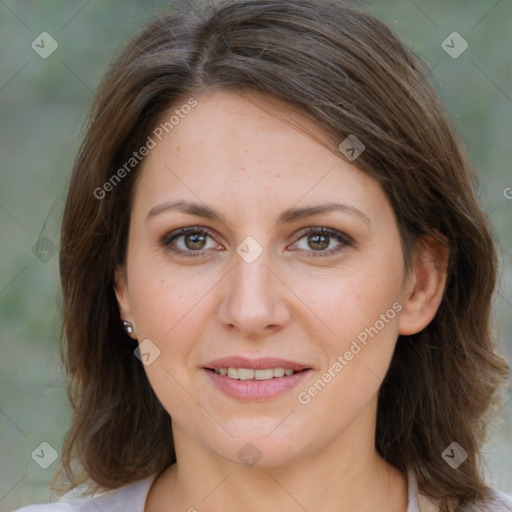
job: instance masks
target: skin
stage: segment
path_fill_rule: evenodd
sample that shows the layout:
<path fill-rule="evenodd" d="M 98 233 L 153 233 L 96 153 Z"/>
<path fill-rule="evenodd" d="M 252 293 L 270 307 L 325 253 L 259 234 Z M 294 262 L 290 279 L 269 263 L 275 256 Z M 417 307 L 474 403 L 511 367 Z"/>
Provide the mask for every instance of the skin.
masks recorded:
<path fill-rule="evenodd" d="M 397 223 L 391 205 L 377 182 L 351 164 L 278 117 L 287 116 L 318 135 L 322 129 L 276 100 L 211 89 L 197 98 L 199 104 L 151 151 L 144 163 L 133 200 L 126 263 L 117 269 L 115 289 L 122 319 L 131 321 L 138 342 L 149 338 L 161 353 L 145 370 L 155 393 L 171 417 L 178 462 L 157 478 L 148 495 L 145 512 L 189 510 L 208 511 L 263 510 L 298 511 L 404 511 L 407 507 L 406 477 L 380 458 L 374 446 L 378 390 L 389 366 L 398 335 L 419 332 L 432 320 L 441 300 L 445 276 L 431 262 L 443 256 L 431 240 L 421 245 L 411 271 L 406 272 Z M 215 358 L 239 354 L 250 358 L 273 356 L 305 363 L 312 369 L 298 387 L 266 401 L 245 402 L 226 396 L 213 385 L 202 367 Z M 306 406 L 297 401 L 298 392 L 307 390 L 347 350 L 360 332 L 372 325 L 397 302 L 402 309 Z M 325 213 L 288 224 L 275 224 L 280 213 L 289 208 L 321 204 L 332 201 L 352 206 L 367 218 L 345 211 Z M 223 222 L 169 210 L 147 218 L 152 207 L 174 200 L 186 200 L 208 205 L 222 215 Z M 203 253 L 195 258 L 174 253 L 158 242 L 175 229 L 192 226 L 207 228 L 212 232 L 205 240 L 182 236 L 172 241 L 172 248 Z M 347 235 L 354 241 L 350 246 L 333 237 L 309 240 L 304 228 L 323 226 Z M 247 263 L 235 250 L 250 235 L 264 250 L 252 263 Z M 262 454 L 255 466 L 242 465 L 236 453 L 250 441 Z M 325 255 L 337 246 L 340 252 Z"/>

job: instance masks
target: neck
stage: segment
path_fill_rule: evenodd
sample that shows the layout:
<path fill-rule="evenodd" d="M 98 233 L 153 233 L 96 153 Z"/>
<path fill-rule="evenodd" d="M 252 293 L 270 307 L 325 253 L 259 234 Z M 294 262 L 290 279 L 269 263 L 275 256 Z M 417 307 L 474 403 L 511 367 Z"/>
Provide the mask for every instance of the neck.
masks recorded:
<path fill-rule="evenodd" d="M 253 512 L 264 510 L 278 510 L 282 512 L 296 512 L 302 510 L 321 512 L 335 510 L 341 512 L 357 511 L 362 512 L 407 510 L 407 486 L 405 476 L 384 461 L 376 452 L 373 441 L 367 439 L 373 432 L 361 432 L 349 444 L 340 439 L 330 443 L 326 449 L 318 453 L 299 456 L 283 465 L 262 467 L 258 465 L 248 467 L 225 459 L 209 451 L 175 427 L 174 432 L 177 449 L 177 463 L 166 470 L 154 485 L 155 492 L 148 497 L 146 512 L 161 510 L 228 512 L 238 510 Z"/>

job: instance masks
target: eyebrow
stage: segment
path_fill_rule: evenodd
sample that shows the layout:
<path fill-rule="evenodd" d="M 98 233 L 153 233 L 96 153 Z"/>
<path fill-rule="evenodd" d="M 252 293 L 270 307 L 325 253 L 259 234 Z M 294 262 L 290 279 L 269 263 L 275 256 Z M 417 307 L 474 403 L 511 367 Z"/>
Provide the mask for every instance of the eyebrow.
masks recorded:
<path fill-rule="evenodd" d="M 285 210 L 280 214 L 276 223 L 278 225 L 296 222 L 311 217 L 325 213 L 339 211 L 353 215 L 359 218 L 367 224 L 372 225 L 369 217 L 359 209 L 354 206 L 343 203 L 328 202 L 328 203 L 297 208 L 292 208 Z M 153 207 L 149 212 L 145 221 L 163 212 L 173 210 L 226 224 L 222 215 L 206 205 L 183 200 L 178 200 L 160 204 Z"/>

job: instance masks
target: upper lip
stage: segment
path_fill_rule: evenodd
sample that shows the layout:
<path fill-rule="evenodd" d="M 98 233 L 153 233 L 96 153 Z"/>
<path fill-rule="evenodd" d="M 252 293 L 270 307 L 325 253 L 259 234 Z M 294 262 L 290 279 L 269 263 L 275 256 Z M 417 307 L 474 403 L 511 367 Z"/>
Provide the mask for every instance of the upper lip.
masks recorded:
<path fill-rule="evenodd" d="M 297 371 L 299 371 L 312 368 L 310 366 L 297 362 L 274 357 L 268 357 L 252 359 L 240 356 L 230 356 L 212 360 L 203 367 L 211 369 L 222 368 L 227 368 L 231 367 L 235 368 L 262 369 L 278 368 L 291 369 Z"/>

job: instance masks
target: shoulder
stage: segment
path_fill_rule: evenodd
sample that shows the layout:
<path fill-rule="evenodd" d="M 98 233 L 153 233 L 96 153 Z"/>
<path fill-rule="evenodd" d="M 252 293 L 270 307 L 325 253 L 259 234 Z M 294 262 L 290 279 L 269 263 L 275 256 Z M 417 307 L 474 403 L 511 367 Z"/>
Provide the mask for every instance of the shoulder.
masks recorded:
<path fill-rule="evenodd" d="M 486 499 L 482 499 L 472 503 L 467 504 L 464 506 L 456 509 L 456 512 L 512 512 L 512 497 L 500 491 L 494 489 L 490 489 L 490 492 Z"/>
<path fill-rule="evenodd" d="M 107 510 L 110 512 L 124 512 L 128 510 L 135 512 L 143 512 L 148 492 L 157 475 L 153 475 L 145 479 L 128 485 L 115 490 L 93 495 L 94 496 L 84 494 L 81 488 L 77 488 L 62 496 L 58 502 L 46 504 L 38 504 L 25 506 L 14 511 L 15 512 L 98 512 L 98 510 Z"/>
<path fill-rule="evenodd" d="M 512 497 L 500 491 L 496 490 L 491 490 L 491 494 L 487 500 L 474 504 L 469 505 L 461 512 L 512 512 Z"/>
<path fill-rule="evenodd" d="M 469 504 L 463 507 L 457 508 L 456 512 L 512 512 L 512 496 L 509 495 L 495 489 L 490 489 L 487 498 L 474 503 Z M 413 470 L 409 468 L 408 473 L 409 501 L 409 507 L 406 512 L 440 512 L 439 506 L 425 496 L 421 495 L 418 491 L 416 476 Z"/>

